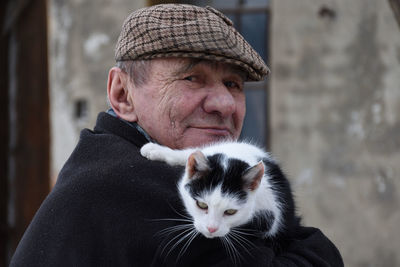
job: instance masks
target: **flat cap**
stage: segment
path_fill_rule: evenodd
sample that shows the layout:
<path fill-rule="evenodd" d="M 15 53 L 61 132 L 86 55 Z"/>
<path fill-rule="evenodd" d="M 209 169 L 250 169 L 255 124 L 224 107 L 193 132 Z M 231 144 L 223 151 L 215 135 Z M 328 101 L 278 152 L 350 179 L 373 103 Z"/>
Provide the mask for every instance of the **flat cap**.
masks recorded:
<path fill-rule="evenodd" d="M 236 65 L 248 72 L 248 81 L 255 81 L 263 80 L 269 72 L 268 68 L 262 58 L 240 34 L 236 31 L 231 20 L 212 7 L 201 7 L 183 4 L 163 4 L 144 8 L 135 11 L 129 15 L 123 24 L 122 29 L 116 45 L 115 56 L 116 61 L 134 60 L 167 57 L 175 57 L 198 58 L 223 62 Z"/>

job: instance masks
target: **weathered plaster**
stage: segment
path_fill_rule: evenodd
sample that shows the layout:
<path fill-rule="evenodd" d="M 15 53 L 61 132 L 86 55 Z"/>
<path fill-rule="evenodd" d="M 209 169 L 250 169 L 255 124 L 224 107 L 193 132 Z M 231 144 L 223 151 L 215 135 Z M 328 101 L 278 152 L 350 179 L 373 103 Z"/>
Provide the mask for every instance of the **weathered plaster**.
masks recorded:
<path fill-rule="evenodd" d="M 363 0 L 339 0 L 335 1 L 309 0 L 294 1 L 276 0 L 273 4 L 271 83 L 271 107 L 272 151 L 280 160 L 292 180 L 299 205 L 299 212 L 303 215 L 305 223 L 321 228 L 338 246 L 344 257 L 346 266 L 397 266 L 400 262 L 397 249 L 400 245 L 400 234 L 397 228 L 400 221 L 400 179 L 400 69 L 399 58 L 400 32 L 387 1 Z M 324 7 L 333 11 L 334 16 L 320 16 L 320 10 Z"/>
<path fill-rule="evenodd" d="M 106 87 L 108 71 L 115 63 L 114 58 L 114 47 L 120 31 L 123 21 L 130 12 L 145 5 L 145 0 L 138 1 L 118 0 L 107 1 L 103 0 L 99 1 L 77 0 L 70 1 L 52 0 L 49 4 L 49 30 L 50 70 L 52 141 L 52 175 L 55 180 L 58 173 L 75 146 L 79 138 L 79 133 L 82 128 L 93 128 L 98 112 L 107 110 L 106 93 Z M 76 104 L 78 100 L 86 102 L 87 115 L 76 119 Z"/>

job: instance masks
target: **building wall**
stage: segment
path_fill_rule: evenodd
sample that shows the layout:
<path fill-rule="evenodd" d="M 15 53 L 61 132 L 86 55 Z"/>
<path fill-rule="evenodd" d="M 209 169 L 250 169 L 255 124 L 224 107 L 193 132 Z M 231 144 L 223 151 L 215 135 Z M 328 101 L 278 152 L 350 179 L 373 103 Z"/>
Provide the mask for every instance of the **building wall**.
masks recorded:
<path fill-rule="evenodd" d="M 144 0 L 100 0 L 96 1 L 78 0 L 65 1 L 61 0 L 50 0 L 49 5 L 49 11 L 50 93 L 52 132 L 52 177 L 54 182 L 58 173 L 78 141 L 80 130 L 84 128 L 93 128 L 98 112 L 107 110 L 106 89 L 108 70 L 115 64 L 114 57 L 114 49 L 123 21 L 129 13 L 146 5 Z"/>
<path fill-rule="evenodd" d="M 365 0 L 338 0 L 334 1 L 314 0 L 276 0 L 272 2 L 271 85 L 271 139 L 273 153 L 279 158 L 292 181 L 298 203 L 298 209 L 306 224 L 321 228 L 339 248 L 344 258 L 346 266 L 400 266 L 400 256 L 397 251 L 400 246 L 400 194 L 400 31 L 387 1 Z"/>

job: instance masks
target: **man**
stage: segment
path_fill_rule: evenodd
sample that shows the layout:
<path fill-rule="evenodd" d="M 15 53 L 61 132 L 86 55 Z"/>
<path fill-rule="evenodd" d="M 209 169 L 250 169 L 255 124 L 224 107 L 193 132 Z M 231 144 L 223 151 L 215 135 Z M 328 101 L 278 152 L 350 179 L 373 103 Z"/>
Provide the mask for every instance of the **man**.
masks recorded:
<path fill-rule="evenodd" d="M 35 216 L 19 245 L 10 266 L 232 266 L 232 261 L 217 239 L 195 238 L 187 248 L 181 245 L 174 246 L 181 236 L 174 237 L 162 235 L 168 227 L 178 225 L 184 212 L 176 190 L 176 183 L 182 172 L 182 168 L 171 167 L 164 163 L 146 160 L 139 153 L 141 146 L 150 141 L 156 142 L 177 149 L 205 144 L 226 139 L 238 139 L 245 113 L 244 81 L 261 80 L 268 74 L 268 69 L 260 57 L 233 27 L 229 19 L 214 9 L 175 4 L 154 6 L 133 12 L 124 23 L 116 48 L 117 67 L 112 68 L 109 73 L 107 90 L 111 111 L 100 113 L 94 130 L 83 130 L 78 145 L 60 173 L 57 183 Z M 245 249 L 238 245 L 237 252 L 245 256 L 241 263 L 247 266 L 342 266 L 343 262 L 337 249 L 317 228 L 302 228 L 291 244 L 278 254 L 267 241 L 254 238 L 247 239 L 253 244 Z"/>

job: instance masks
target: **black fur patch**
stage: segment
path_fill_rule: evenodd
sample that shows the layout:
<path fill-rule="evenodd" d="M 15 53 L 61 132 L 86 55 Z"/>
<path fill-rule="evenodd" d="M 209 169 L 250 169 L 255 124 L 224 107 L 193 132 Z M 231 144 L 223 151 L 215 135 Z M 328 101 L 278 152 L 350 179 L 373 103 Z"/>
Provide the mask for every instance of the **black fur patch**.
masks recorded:
<path fill-rule="evenodd" d="M 193 198 L 200 197 L 206 191 L 210 192 L 220 185 L 223 194 L 227 194 L 236 196 L 240 201 L 246 201 L 247 197 L 247 193 L 243 190 L 244 186 L 244 182 L 242 178 L 243 174 L 250 166 L 246 163 L 240 160 L 234 159 L 228 159 L 227 166 L 226 170 L 222 165 L 225 156 L 222 154 L 214 154 L 216 155 L 209 156 L 208 159 L 210 167 L 210 171 L 200 173 L 201 177 L 195 179 L 186 185 L 186 187 L 189 191 Z"/>

